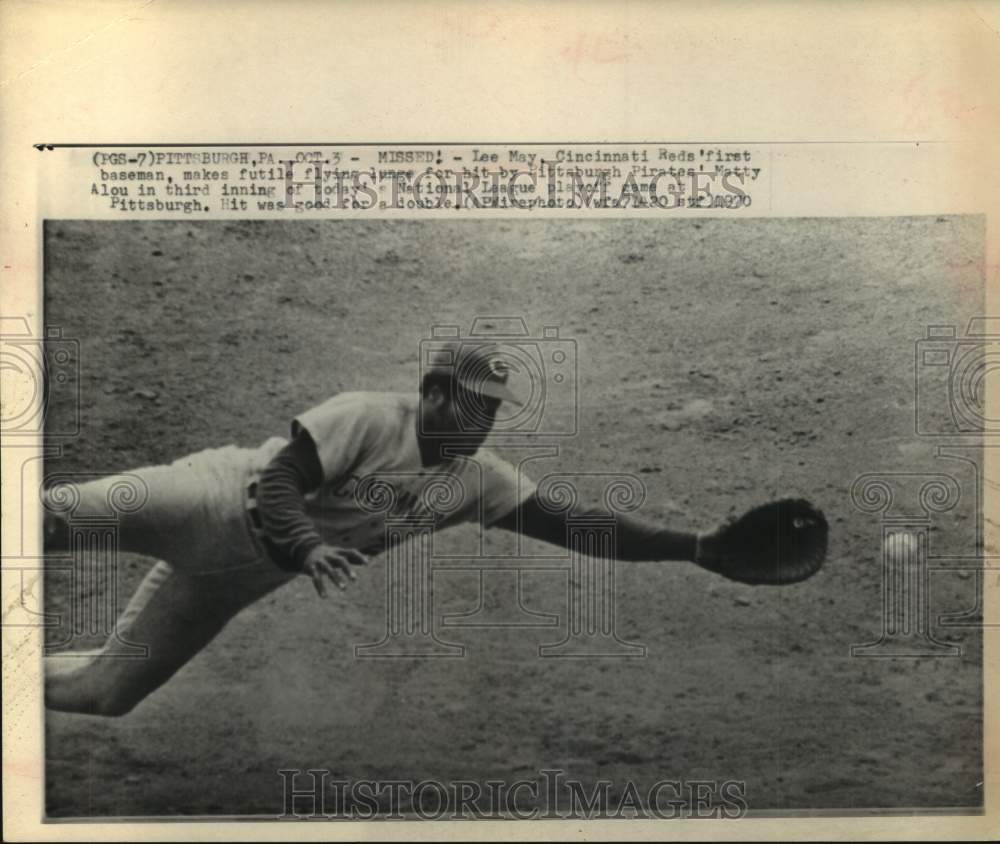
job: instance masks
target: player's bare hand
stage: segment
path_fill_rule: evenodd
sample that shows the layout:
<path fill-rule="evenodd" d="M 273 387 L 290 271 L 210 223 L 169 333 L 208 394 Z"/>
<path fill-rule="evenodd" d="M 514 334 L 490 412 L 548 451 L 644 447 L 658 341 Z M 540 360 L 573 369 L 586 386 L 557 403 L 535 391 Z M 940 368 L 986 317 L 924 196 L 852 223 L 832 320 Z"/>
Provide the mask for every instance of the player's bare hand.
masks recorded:
<path fill-rule="evenodd" d="M 354 549 L 339 548 L 324 544 L 317 547 L 308 555 L 303 565 L 303 573 L 311 578 L 318 594 L 322 598 L 327 597 L 326 579 L 342 590 L 346 589 L 348 582 L 357 579 L 352 567 L 360 565 L 367 565 L 368 561 L 364 554 Z"/>

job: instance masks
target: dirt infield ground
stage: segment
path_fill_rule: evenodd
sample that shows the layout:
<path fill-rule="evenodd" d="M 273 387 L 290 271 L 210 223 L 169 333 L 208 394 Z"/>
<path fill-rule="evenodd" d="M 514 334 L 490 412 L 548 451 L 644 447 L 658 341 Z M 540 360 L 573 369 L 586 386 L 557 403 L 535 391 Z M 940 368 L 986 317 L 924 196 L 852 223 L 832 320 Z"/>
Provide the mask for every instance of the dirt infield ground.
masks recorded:
<path fill-rule="evenodd" d="M 852 659 L 849 646 L 877 639 L 881 626 L 880 516 L 857 511 L 849 488 L 865 472 L 948 472 L 964 484 L 959 506 L 936 519 L 931 535 L 937 554 L 974 554 L 977 490 L 968 463 L 935 457 L 935 443 L 914 435 L 914 345 L 929 324 L 964 324 L 982 309 L 982 219 L 925 217 L 900 219 L 782 220 L 197 223 L 49 223 L 45 232 L 46 322 L 81 342 L 82 429 L 49 471 L 112 471 L 173 460 L 188 452 L 286 434 L 291 417 L 339 390 L 415 390 L 419 343 L 436 323 L 468 325 L 477 314 L 523 314 L 532 332 L 551 324 L 578 343 L 580 432 L 543 471 L 633 472 L 646 484 L 645 517 L 701 528 L 771 497 L 801 493 L 824 508 L 832 528 L 829 564 L 811 581 L 781 589 L 737 585 L 683 564 L 620 564 L 616 591 L 619 635 L 647 646 L 647 658 L 628 660 L 540 660 L 537 645 L 561 639 L 559 628 L 447 627 L 440 638 L 467 646 L 465 659 L 355 660 L 353 645 L 379 640 L 385 624 L 383 565 L 372 565 L 354 589 L 323 604 L 303 578 L 243 613 L 166 686 L 120 720 L 49 713 L 46 719 L 46 803 L 50 817 L 281 813 L 281 769 L 325 769 L 344 780 L 529 780 L 548 767 L 587 783 L 610 779 L 614 796 L 630 778 L 643 789 L 661 780 L 743 780 L 750 810 L 980 806 L 982 722 L 981 633 L 973 627 L 933 627 L 936 638 L 961 645 L 962 658 Z M 975 605 L 975 577 L 948 571 L 931 576 L 932 619 Z M 438 617 L 475 608 L 480 577 L 471 570 L 439 573 L 435 581 Z M 566 577 L 561 571 L 524 574 L 524 606 L 565 615 Z M 512 575 L 486 575 L 485 609 L 512 619 Z M 125 555 L 119 590 L 130 595 L 150 561 Z M 66 580 L 53 575 L 46 586 L 47 610 L 67 612 Z M 53 420 L 72 410 L 58 399 Z M 446 541 L 461 545 L 464 527 Z"/>

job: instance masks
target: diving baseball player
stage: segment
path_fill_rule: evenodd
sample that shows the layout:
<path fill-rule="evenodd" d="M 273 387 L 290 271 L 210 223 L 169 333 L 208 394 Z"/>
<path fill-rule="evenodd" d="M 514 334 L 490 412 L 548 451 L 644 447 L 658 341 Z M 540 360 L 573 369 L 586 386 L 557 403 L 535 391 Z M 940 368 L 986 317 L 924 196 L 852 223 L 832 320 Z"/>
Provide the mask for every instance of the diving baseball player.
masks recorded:
<path fill-rule="evenodd" d="M 372 556 L 384 550 L 386 513 L 362 506 L 367 480 L 391 477 L 394 490 L 392 516 L 426 513 L 425 495 L 434 484 L 455 480 L 464 493 L 457 507 L 434 523 L 436 531 L 466 521 L 516 532 L 562 546 L 568 542 L 564 517 L 539 501 L 536 485 L 483 445 L 502 402 L 517 402 L 502 365 L 485 345 L 454 350 L 465 358 L 462 365 L 428 370 L 416 395 L 364 392 L 341 393 L 294 418 L 289 439 L 272 438 L 254 450 L 229 446 L 188 455 L 169 465 L 136 469 L 148 496 L 144 506 L 120 518 L 119 549 L 158 559 L 136 591 L 100 652 L 53 656 L 45 658 L 45 702 L 53 710 L 111 716 L 127 714 L 210 642 L 238 612 L 297 577 L 309 577 L 319 595 L 326 598 L 330 584 L 343 590 Z M 809 576 L 819 569 L 826 552 L 826 522 L 821 513 L 801 499 L 771 503 L 710 534 L 671 530 L 630 517 L 618 517 L 616 560 L 688 561 L 731 578 L 751 583 L 791 583 Z M 115 475 L 79 485 L 76 515 L 104 513 L 111 488 L 123 479 Z M 46 490 L 45 532 L 47 549 L 66 547 L 69 527 L 58 511 L 59 489 Z M 127 642 L 148 645 L 147 658 L 111 659 Z"/>

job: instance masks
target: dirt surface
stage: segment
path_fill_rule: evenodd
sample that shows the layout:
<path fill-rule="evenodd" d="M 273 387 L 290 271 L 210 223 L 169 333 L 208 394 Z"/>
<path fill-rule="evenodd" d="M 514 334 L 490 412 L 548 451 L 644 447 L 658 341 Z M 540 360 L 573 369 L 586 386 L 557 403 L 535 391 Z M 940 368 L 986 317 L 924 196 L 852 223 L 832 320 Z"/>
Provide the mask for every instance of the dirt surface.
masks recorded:
<path fill-rule="evenodd" d="M 578 343 L 580 428 L 543 471 L 628 472 L 642 478 L 648 494 L 640 516 L 701 529 L 772 497 L 801 493 L 822 506 L 832 527 L 829 563 L 814 579 L 788 588 L 744 587 L 683 564 L 619 564 L 616 591 L 619 636 L 647 646 L 645 659 L 540 659 L 537 646 L 561 639 L 566 627 L 446 627 L 439 636 L 468 648 L 460 660 L 357 660 L 354 645 L 379 640 L 385 627 L 384 566 L 373 565 L 354 590 L 321 603 L 303 578 L 246 611 L 170 682 L 125 717 L 112 719 L 49 713 L 46 719 L 46 803 L 50 816 L 279 814 L 283 808 L 280 769 L 320 768 L 341 779 L 473 780 L 534 778 L 545 767 L 590 784 L 601 779 L 649 787 L 658 780 L 740 780 L 751 810 L 965 807 L 981 806 L 981 633 L 973 627 L 933 627 L 935 637 L 961 645 L 962 658 L 852 659 L 849 647 L 876 639 L 882 627 L 880 518 L 852 505 L 850 486 L 864 472 L 949 472 L 964 483 L 960 504 L 934 521 L 932 546 L 937 554 L 974 554 L 976 485 L 967 463 L 935 457 L 935 443 L 914 434 L 914 345 L 929 324 L 964 324 L 982 309 L 982 219 L 924 217 L 844 220 L 389 223 L 49 223 L 46 230 L 46 322 L 81 342 L 81 433 L 49 471 L 112 471 L 170 461 L 186 453 L 229 443 L 251 446 L 286 430 L 292 416 L 340 390 L 415 390 L 419 345 L 436 323 L 468 326 L 477 314 L 523 314 L 533 333 L 550 324 Z M 975 577 L 947 571 L 931 575 L 931 619 L 975 605 Z M 476 607 L 480 576 L 473 569 L 436 575 L 437 618 Z M 526 572 L 524 606 L 566 616 L 565 572 Z M 485 609 L 506 620 L 522 619 L 512 601 L 513 575 L 485 575 Z M 151 561 L 125 555 L 119 589 L 129 595 Z M 66 581 L 52 576 L 45 592 L 48 611 L 67 609 Z M 442 537 L 442 549 L 467 547 L 468 528 Z M 490 535 L 487 550 L 507 548 L 507 537 Z M 60 398 L 51 419 L 65 418 L 72 408 Z"/>

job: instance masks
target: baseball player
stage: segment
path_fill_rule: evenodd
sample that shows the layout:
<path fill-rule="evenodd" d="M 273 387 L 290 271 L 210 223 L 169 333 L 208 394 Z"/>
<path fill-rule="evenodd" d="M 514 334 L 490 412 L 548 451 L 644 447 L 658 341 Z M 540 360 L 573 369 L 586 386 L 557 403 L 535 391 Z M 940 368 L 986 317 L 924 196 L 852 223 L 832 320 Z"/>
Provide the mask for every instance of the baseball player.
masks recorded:
<path fill-rule="evenodd" d="M 293 419 L 290 439 L 272 438 L 254 450 L 229 446 L 188 455 L 169 465 L 136 469 L 148 496 L 144 506 L 120 519 L 119 548 L 158 559 L 138 588 L 100 652 L 50 655 L 45 660 L 45 705 L 52 710 L 114 716 L 129 712 L 209 643 L 238 612 L 299 576 L 307 576 L 323 599 L 332 585 L 344 590 L 371 556 L 384 550 L 386 515 L 427 515 L 427 492 L 446 481 L 465 492 L 448 515 L 435 514 L 435 530 L 466 522 L 514 531 L 561 546 L 568 542 L 564 517 L 539 500 L 536 484 L 482 446 L 503 402 L 518 403 L 501 362 L 487 345 L 455 349 L 462 364 L 428 370 L 416 395 L 353 391 L 337 395 Z M 820 512 L 803 501 L 784 501 L 751 512 L 740 521 L 708 534 L 674 530 L 622 515 L 618 519 L 616 560 L 688 561 L 744 582 L 787 583 L 806 578 L 819 568 L 826 550 L 826 524 Z M 83 516 L 105 513 L 111 490 L 124 479 L 115 475 L 79 485 L 76 515 Z M 49 549 L 67 546 L 68 526 L 57 510 L 58 486 L 46 490 L 45 538 Z M 392 479 L 392 507 L 377 513 L 363 503 L 366 483 L 379 477 Z M 135 643 L 149 647 L 146 658 L 112 658 Z"/>

